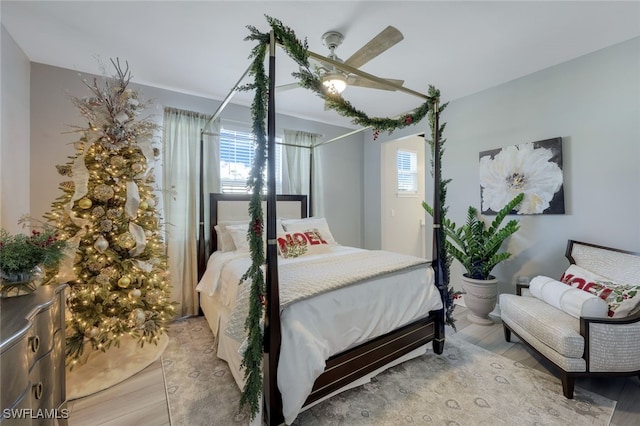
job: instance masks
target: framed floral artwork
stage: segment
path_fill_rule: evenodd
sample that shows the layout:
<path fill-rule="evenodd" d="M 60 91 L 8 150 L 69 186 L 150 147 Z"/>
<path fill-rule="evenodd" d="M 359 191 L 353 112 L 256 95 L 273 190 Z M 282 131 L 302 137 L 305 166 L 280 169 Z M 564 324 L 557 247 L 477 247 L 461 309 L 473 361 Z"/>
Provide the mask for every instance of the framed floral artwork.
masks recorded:
<path fill-rule="evenodd" d="M 562 137 L 549 139 L 480 152 L 480 170 L 481 210 L 483 214 L 495 214 L 521 191 L 525 194 L 524 200 L 514 213 L 519 214 L 565 214 L 562 163 Z"/>

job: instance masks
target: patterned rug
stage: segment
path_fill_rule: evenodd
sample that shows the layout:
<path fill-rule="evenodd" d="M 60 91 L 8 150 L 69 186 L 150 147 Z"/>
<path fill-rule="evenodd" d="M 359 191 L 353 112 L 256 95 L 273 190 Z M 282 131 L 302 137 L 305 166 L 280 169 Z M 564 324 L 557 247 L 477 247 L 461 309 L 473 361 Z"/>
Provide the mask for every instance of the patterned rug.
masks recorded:
<path fill-rule="evenodd" d="M 436 355 L 431 352 L 381 373 L 372 382 L 358 388 L 344 392 L 301 413 L 295 421 L 294 425 L 389 425 L 414 424 L 441 425 L 608 425 L 616 403 L 604 397 L 576 387 L 574 400 L 568 400 L 563 397 L 559 379 L 465 342 L 453 335 L 448 335 L 444 355 Z M 162 357 L 171 419 L 174 426 L 248 424 L 248 411 L 237 412 L 237 407 L 240 393 L 226 364 L 215 356 L 214 339 L 204 318 L 196 317 L 174 323 L 170 328 L 170 342 Z"/>

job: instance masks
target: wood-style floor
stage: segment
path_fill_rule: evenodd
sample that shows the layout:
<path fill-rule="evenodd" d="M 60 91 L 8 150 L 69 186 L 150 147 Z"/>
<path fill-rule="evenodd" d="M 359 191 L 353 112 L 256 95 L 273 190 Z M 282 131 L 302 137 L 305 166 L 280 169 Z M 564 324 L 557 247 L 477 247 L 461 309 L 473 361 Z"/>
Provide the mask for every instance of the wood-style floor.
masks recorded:
<path fill-rule="evenodd" d="M 161 426 L 170 424 L 162 371 L 161 361 L 156 361 L 140 373 L 113 387 L 101 392 L 69 403 L 70 415 L 69 426 L 96 426 L 101 425 L 120 426 Z M 457 335 L 467 341 L 508 358 L 519 361 L 530 367 L 553 374 L 553 370 L 545 364 L 523 344 L 518 343 L 514 335 L 512 344 L 505 342 L 501 323 L 498 317 L 492 318 L 497 322 L 492 326 L 482 326 L 470 323 L 466 318 L 467 308 L 458 305 L 455 310 Z M 605 396 L 617 402 L 611 425 L 618 426 L 640 425 L 640 381 L 638 377 L 618 378 L 577 379 L 576 386 Z M 577 417 L 575 426 L 583 424 Z M 448 328 L 448 335 L 455 332 Z M 207 424 L 207 419 L 203 419 L 202 425 Z"/>

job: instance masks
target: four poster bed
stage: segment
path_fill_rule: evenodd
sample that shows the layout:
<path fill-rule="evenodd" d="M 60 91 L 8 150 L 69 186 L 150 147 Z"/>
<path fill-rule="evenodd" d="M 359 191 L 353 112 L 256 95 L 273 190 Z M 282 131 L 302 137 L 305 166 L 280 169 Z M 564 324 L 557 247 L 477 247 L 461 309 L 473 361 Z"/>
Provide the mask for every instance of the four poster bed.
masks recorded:
<path fill-rule="evenodd" d="M 266 279 L 266 292 L 261 296 L 265 311 L 262 372 L 264 421 L 269 425 L 292 422 L 300 411 L 346 389 L 363 384 L 383 370 L 425 353 L 427 343 L 432 342 L 435 353 L 442 353 L 444 345 L 445 307 L 443 303 L 443 261 L 441 257 L 439 156 L 435 156 L 434 245 L 432 261 L 381 251 L 371 251 L 341 246 L 334 240 L 326 221 L 307 217 L 307 196 L 275 195 L 275 161 L 268 161 L 267 196 L 259 196 L 267 210 L 263 220 L 250 219 L 252 196 L 236 194 L 210 194 L 210 248 L 204 244 L 204 201 L 207 194 L 200 193 L 199 284 L 200 306 L 218 342 L 218 356 L 227 361 L 240 388 L 246 380 L 240 365 L 248 339 L 241 333 L 247 314 L 251 289 L 249 283 L 238 285 L 252 263 L 243 241 L 257 225 L 265 224 L 266 264 L 263 268 Z M 272 30 L 269 55 L 270 86 L 268 93 L 268 159 L 274 159 L 275 131 L 274 85 L 275 77 L 275 42 Z M 297 248 L 290 242 L 303 237 L 298 235 L 306 235 L 309 253 L 301 256 L 287 256 L 287 250 Z M 437 105 L 434 101 L 435 119 L 434 128 L 439 130 Z M 437 153 L 439 131 L 432 134 Z"/>

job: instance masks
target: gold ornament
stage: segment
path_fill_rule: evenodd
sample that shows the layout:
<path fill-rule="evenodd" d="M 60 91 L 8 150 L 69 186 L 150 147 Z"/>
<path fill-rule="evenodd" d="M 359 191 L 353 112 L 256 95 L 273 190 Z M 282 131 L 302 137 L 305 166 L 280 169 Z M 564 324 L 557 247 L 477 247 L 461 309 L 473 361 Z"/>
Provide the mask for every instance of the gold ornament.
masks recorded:
<path fill-rule="evenodd" d="M 148 291 L 145 297 L 146 301 L 150 304 L 153 305 L 157 304 L 161 301 L 162 297 L 161 291 L 157 289 L 153 289 L 149 291 Z"/>
<path fill-rule="evenodd" d="M 124 233 L 119 235 L 118 238 L 118 243 L 122 248 L 129 249 L 134 247 L 136 243 L 135 239 L 134 238 L 131 233 L 127 232 Z"/>
<path fill-rule="evenodd" d="M 128 294 L 129 299 L 134 300 L 138 299 L 141 295 L 141 291 L 138 289 L 132 289 Z"/>
<path fill-rule="evenodd" d="M 133 163 L 131 166 L 131 170 L 135 173 L 139 173 L 143 171 L 144 171 L 144 165 L 140 163 Z"/>
<path fill-rule="evenodd" d="M 93 338 L 97 336 L 99 333 L 99 329 L 97 327 L 93 327 L 89 332 L 89 337 Z"/>
<path fill-rule="evenodd" d="M 139 208 L 143 210 L 146 210 L 149 206 L 147 202 L 145 201 L 141 201 L 139 205 Z"/>
<path fill-rule="evenodd" d="M 85 198 L 80 199 L 78 202 L 78 206 L 83 209 L 87 209 L 91 208 L 92 204 L 92 203 L 91 199 L 85 197 Z"/>
<path fill-rule="evenodd" d="M 118 280 L 118 286 L 122 288 L 126 288 L 130 285 L 131 281 L 132 280 L 128 277 L 124 276 Z"/>

